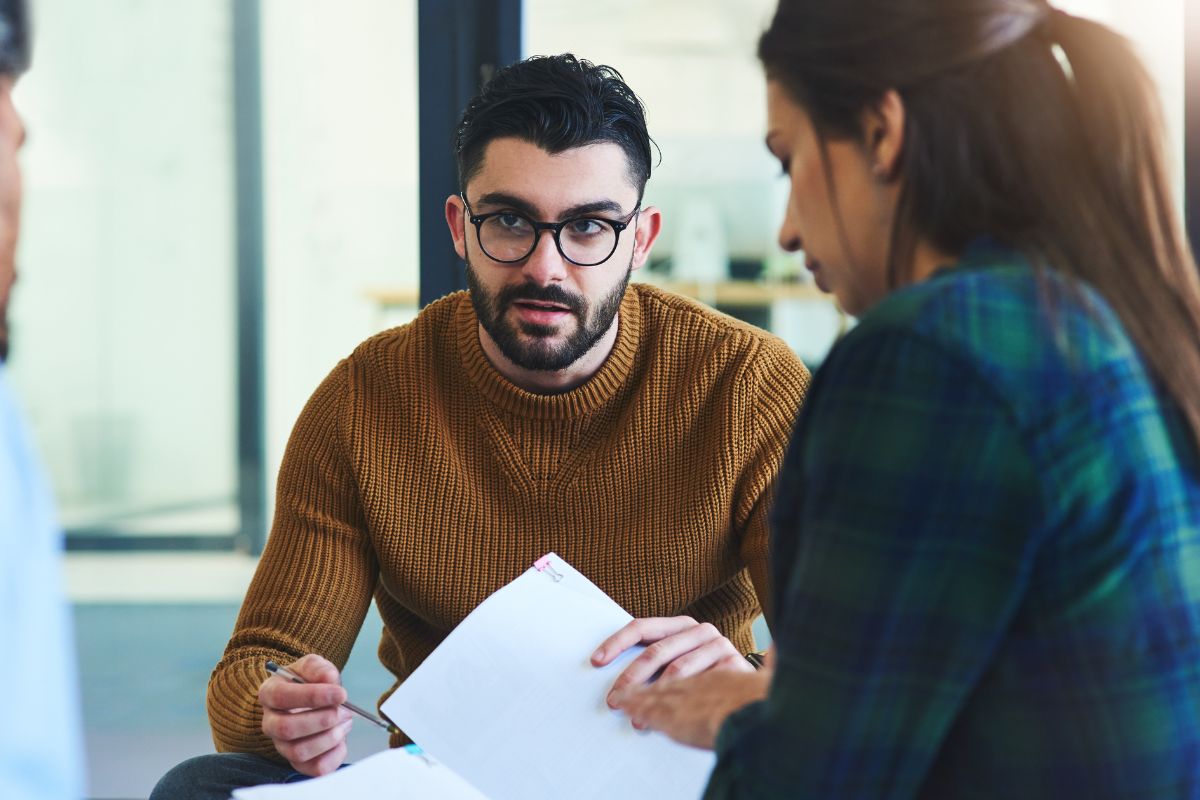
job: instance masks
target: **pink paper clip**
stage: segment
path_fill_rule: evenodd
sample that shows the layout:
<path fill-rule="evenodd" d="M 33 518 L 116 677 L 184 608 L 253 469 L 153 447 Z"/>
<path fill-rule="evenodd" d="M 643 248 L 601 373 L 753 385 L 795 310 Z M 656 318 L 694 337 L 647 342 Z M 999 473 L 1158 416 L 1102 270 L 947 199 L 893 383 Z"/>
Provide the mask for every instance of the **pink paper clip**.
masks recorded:
<path fill-rule="evenodd" d="M 553 568 L 550 564 L 551 555 L 547 554 L 536 561 L 533 565 L 537 571 L 547 574 L 556 582 L 560 582 L 564 576 Z"/>

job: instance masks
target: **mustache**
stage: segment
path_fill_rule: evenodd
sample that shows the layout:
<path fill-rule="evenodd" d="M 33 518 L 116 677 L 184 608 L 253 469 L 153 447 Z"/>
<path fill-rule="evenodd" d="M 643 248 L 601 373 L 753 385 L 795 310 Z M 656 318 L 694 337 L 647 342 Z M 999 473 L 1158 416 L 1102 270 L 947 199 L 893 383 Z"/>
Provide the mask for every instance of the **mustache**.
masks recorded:
<path fill-rule="evenodd" d="M 556 284 L 541 286 L 530 283 L 505 287 L 498 292 L 495 299 L 497 312 L 501 312 L 513 303 L 522 300 L 552 303 L 564 306 L 577 315 L 581 315 L 586 309 L 586 302 L 581 296 L 572 294 Z"/>

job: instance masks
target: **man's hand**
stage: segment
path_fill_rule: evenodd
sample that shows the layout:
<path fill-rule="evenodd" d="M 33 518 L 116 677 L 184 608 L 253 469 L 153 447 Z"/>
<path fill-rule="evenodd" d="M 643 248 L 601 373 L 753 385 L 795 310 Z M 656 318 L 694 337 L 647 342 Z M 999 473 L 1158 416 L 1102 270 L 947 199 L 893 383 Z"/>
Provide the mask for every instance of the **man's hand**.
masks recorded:
<path fill-rule="evenodd" d="M 639 644 L 647 645 L 645 650 L 632 661 L 615 681 L 608 697 L 609 706 L 615 707 L 613 695 L 625 689 L 643 685 L 659 674 L 659 681 L 670 681 L 698 674 L 712 668 L 747 673 L 755 671 L 753 667 L 715 627 L 708 623 L 698 623 L 689 616 L 667 618 L 645 618 L 633 620 L 602 643 L 592 656 L 591 663 L 598 667 L 607 665 L 632 646 Z"/>
<path fill-rule="evenodd" d="M 272 675 L 261 684 L 258 695 L 263 711 L 262 730 L 273 742 L 278 752 L 286 758 L 295 770 L 309 776 L 316 777 L 336 770 L 344 760 L 347 750 L 345 740 L 351 726 L 352 713 L 339 705 L 347 699 L 337 668 L 321 656 L 310 653 L 287 667 L 306 681 L 303 685 Z"/>
<path fill-rule="evenodd" d="M 617 708 L 626 712 L 635 728 L 659 730 L 681 743 L 703 749 L 712 749 L 721 726 L 729 715 L 743 706 L 766 697 L 771 677 L 769 668 L 749 673 L 715 670 L 686 679 L 633 688 L 617 693 L 613 699 Z"/>

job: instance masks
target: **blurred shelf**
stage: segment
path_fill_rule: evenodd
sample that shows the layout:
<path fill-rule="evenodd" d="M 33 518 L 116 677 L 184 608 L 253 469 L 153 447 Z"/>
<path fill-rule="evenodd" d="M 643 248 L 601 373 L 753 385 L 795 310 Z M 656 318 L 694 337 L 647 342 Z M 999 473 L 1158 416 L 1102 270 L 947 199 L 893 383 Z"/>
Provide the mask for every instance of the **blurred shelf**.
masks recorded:
<path fill-rule="evenodd" d="M 368 289 L 365 293 L 366 297 L 382 308 L 389 308 L 403 306 L 417 306 L 419 299 L 419 291 L 416 286 L 410 287 L 381 287 Z"/>
<path fill-rule="evenodd" d="M 655 280 L 644 281 L 662 289 L 693 298 L 710 305 L 757 307 L 768 307 L 781 300 L 811 300 L 832 302 L 831 296 L 823 293 L 811 282 L 776 282 L 745 280 L 732 280 L 709 283 L 691 281 Z"/>
<path fill-rule="evenodd" d="M 832 302 L 831 296 L 823 293 L 811 282 L 775 282 L 740 280 L 733 280 L 709 283 L 652 279 L 644 281 L 660 288 L 693 298 L 710 305 L 761 307 L 768 307 L 779 300 L 811 300 Z M 416 287 L 380 287 L 367 290 L 365 296 L 382 309 L 417 306 L 419 294 Z"/>

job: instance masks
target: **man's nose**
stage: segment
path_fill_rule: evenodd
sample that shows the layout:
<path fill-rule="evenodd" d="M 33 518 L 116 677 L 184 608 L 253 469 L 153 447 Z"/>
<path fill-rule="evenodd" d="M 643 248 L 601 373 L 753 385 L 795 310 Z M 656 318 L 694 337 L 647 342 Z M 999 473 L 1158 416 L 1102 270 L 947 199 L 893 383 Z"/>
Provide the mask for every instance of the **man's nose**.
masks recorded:
<path fill-rule="evenodd" d="M 559 251 L 554 239 L 553 232 L 548 230 L 538 232 L 534 248 L 525 261 L 522 269 L 525 275 L 541 286 L 563 281 L 567 275 L 567 263 Z"/>

